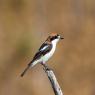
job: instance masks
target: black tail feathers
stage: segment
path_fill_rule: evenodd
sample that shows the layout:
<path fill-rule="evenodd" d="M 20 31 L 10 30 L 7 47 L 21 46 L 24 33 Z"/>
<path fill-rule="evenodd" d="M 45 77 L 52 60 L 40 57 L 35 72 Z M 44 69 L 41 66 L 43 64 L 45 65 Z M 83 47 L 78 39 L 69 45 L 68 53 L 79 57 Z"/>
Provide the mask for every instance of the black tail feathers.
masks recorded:
<path fill-rule="evenodd" d="M 30 67 L 28 64 L 28 66 L 21 74 L 21 76 L 22 78 Z"/>

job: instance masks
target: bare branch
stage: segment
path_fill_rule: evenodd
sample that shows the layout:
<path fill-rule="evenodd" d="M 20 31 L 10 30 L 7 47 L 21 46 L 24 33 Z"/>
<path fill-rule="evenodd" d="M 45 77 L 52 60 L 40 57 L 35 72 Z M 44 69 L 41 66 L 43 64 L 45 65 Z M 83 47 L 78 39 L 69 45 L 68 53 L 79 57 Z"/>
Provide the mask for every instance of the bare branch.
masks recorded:
<path fill-rule="evenodd" d="M 45 73 L 47 74 L 48 78 L 49 79 L 55 94 L 56 95 L 63 95 L 62 91 L 59 85 L 54 73 L 53 70 L 46 67 L 47 68 L 44 68 Z"/>

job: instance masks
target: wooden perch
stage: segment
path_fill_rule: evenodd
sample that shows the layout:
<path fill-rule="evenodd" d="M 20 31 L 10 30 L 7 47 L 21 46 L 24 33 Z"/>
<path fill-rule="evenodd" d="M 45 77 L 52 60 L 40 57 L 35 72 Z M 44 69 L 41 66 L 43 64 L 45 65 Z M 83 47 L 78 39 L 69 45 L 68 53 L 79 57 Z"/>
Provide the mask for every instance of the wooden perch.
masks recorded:
<path fill-rule="evenodd" d="M 59 85 L 54 73 L 52 69 L 50 69 L 47 67 L 45 67 L 44 70 L 48 77 L 48 79 L 49 79 L 52 86 L 53 90 L 55 94 L 56 95 L 63 95 L 62 91 Z"/>

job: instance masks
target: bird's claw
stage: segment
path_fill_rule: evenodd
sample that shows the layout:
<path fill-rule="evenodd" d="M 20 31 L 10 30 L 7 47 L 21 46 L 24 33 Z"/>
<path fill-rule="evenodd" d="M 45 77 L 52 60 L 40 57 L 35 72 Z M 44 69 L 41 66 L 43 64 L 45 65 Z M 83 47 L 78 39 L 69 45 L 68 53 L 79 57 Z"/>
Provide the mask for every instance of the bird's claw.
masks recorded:
<path fill-rule="evenodd" d="M 47 71 L 53 70 L 47 66 L 44 66 L 44 69 Z"/>

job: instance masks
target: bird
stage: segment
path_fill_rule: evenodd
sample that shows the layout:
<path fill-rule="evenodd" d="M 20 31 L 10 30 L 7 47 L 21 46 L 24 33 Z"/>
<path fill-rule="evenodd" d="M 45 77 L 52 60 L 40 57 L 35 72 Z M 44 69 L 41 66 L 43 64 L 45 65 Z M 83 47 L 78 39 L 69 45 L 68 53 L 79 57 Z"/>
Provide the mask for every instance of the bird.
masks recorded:
<path fill-rule="evenodd" d="M 25 69 L 21 74 L 21 77 L 23 77 L 27 71 L 29 69 L 33 67 L 37 64 L 40 63 L 45 67 L 46 67 L 46 64 L 45 63 L 51 58 L 54 53 L 56 49 L 56 46 L 59 41 L 59 40 L 63 39 L 65 39 L 58 34 L 56 33 L 51 33 L 45 41 L 40 47 L 37 52 L 34 56 L 32 60 L 32 62 L 31 60 Z"/>

